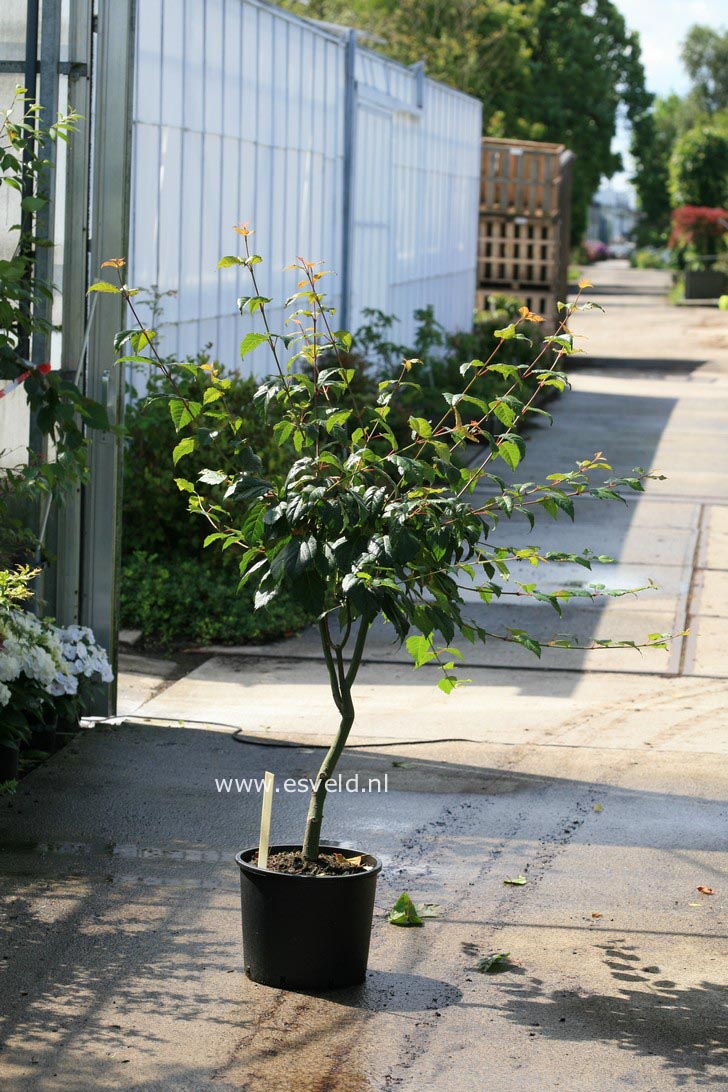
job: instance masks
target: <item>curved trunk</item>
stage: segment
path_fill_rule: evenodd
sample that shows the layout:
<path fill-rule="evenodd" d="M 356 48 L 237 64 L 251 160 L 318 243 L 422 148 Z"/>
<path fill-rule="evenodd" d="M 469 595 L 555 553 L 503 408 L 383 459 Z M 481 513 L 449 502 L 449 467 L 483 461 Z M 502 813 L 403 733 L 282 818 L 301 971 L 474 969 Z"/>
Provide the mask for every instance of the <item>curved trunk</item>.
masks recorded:
<path fill-rule="evenodd" d="M 348 738 L 355 719 L 355 712 L 351 696 L 351 691 L 361 660 L 369 624 L 361 620 L 349 667 L 345 668 L 342 646 L 334 645 L 325 621 L 321 622 L 319 627 L 333 698 L 341 716 L 338 732 L 319 769 L 310 800 L 303 844 L 303 856 L 308 861 L 315 862 L 318 857 L 324 806 L 327 794 L 326 783 L 333 775 Z"/>

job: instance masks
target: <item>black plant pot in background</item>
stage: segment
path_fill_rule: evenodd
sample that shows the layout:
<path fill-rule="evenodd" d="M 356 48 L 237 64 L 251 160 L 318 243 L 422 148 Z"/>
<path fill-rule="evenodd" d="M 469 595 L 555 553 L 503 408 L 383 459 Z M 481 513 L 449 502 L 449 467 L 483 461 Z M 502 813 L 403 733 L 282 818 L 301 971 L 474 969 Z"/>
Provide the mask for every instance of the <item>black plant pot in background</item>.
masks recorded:
<path fill-rule="evenodd" d="M 685 299 L 716 299 L 724 292 L 726 279 L 723 273 L 710 269 L 685 271 Z"/>
<path fill-rule="evenodd" d="M 356 985 L 364 981 L 366 973 L 377 879 L 382 866 L 376 857 L 364 855 L 362 863 L 368 867 L 366 872 L 339 876 L 316 876 L 289 874 L 261 869 L 249 862 L 257 851 L 257 847 L 238 853 L 236 860 L 240 868 L 244 958 L 246 974 L 255 982 L 278 988 L 323 991 Z M 348 856 L 360 856 L 356 851 L 321 845 L 321 852 L 336 852 Z M 300 845 L 280 845 L 269 848 L 271 853 L 301 850 Z"/>
<path fill-rule="evenodd" d="M 52 753 L 57 749 L 57 717 L 53 714 L 49 714 L 31 725 L 31 733 L 28 745 L 30 750 Z"/>
<path fill-rule="evenodd" d="M 16 780 L 19 772 L 19 752 L 17 747 L 6 743 L 0 743 L 0 783 L 7 781 Z"/>

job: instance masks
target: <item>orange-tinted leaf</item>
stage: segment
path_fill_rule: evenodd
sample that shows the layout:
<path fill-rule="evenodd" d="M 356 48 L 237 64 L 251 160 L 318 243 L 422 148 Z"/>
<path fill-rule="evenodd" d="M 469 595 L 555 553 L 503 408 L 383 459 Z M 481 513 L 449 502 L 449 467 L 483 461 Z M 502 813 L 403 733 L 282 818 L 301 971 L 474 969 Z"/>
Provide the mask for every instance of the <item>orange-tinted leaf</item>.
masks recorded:
<path fill-rule="evenodd" d="M 583 289 L 592 288 L 593 284 L 584 278 L 578 282 L 579 289 Z"/>
<path fill-rule="evenodd" d="M 539 323 L 544 321 L 543 317 L 532 312 L 527 306 L 524 306 L 519 309 L 520 316 L 526 321 Z"/>
<path fill-rule="evenodd" d="M 703 885 L 701 885 L 696 888 L 701 894 L 710 895 L 714 895 L 715 893 L 714 889 Z"/>
<path fill-rule="evenodd" d="M 101 268 L 109 267 L 113 268 L 120 269 L 124 267 L 126 263 L 126 258 L 116 258 L 105 261 L 101 263 Z"/>
<path fill-rule="evenodd" d="M 604 914 L 597 912 L 593 912 L 590 916 L 594 919 L 598 919 L 604 916 L 602 915 Z"/>
<path fill-rule="evenodd" d="M 247 223 L 234 225 L 234 231 L 243 237 L 247 237 L 255 233 L 249 226 L 250 222 L 248 221 Z"/>

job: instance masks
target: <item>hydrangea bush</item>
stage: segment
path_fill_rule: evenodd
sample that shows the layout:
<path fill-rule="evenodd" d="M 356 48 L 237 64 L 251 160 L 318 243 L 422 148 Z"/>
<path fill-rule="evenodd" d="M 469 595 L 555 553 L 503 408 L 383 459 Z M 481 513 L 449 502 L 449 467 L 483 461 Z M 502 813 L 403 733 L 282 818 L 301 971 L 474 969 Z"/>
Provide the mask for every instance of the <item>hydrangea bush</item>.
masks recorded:
<path fill-rule="evenodd" d="M 11 583 L 6 572 L 0 582 L 0 744 L 16 746 L 28 738 L 32 726 L 50 713 L 65 720 L 77 720 L 95 684 L 112 682 L 113 674 L 106 653 L 96 642 L 91 630 L 81 626 L 57 627 L 52 620 L 38 618 L 23 608 L 22 600 L 28 596 L 22 591 L 35 574 L 26 569 Z"/>

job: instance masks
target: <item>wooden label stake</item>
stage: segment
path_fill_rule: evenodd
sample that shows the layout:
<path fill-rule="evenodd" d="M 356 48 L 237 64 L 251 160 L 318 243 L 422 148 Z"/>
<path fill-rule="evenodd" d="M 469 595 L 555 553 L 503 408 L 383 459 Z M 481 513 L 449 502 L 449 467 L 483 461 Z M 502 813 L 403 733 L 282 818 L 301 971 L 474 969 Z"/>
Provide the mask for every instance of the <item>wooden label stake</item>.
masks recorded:
<path fill-rule="evenodd" d="M 264 781 L 262 807 L 258 862 L 258 867 L 267 869 L 270 835 L 271 818 L 274 786 L 274 776 L 272 772 L 266 771 Z"/>

